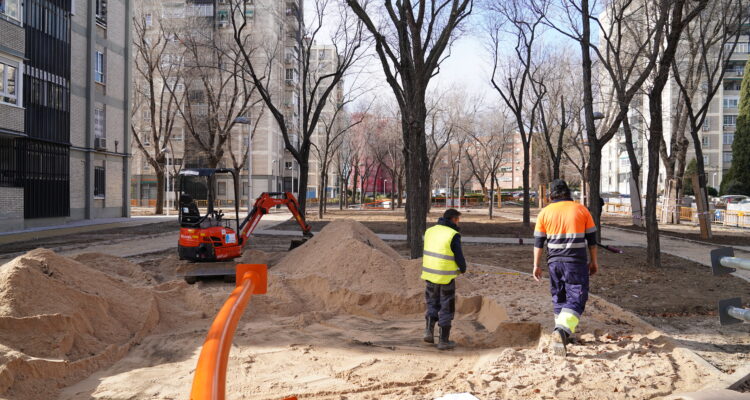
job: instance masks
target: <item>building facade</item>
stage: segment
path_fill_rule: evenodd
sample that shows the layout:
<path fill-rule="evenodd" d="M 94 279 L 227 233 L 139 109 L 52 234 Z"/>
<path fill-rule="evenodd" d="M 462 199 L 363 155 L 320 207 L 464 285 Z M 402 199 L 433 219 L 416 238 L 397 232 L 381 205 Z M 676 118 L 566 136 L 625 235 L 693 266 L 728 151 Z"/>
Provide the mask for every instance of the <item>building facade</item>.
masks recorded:
<path fill-rule="evenodd" d="M 710 103 L 704 124 L 699 133 L 708 186 L 719 189 L 724 175 L 730 169 L 732 158 L 731 150 L 738 112 L 739 92 L 745 66 L 750 56 L 750 36 L 746 27 L 738 38 L 736 47 L 727 62 L 727 69 L 718 90 Z M 630 194 L 631 166 L 627 151 L 625 134 L 621 128 L 614 138 L 603 147 L 602 154 L 601 187 L 603 192 Z M 648 96 L 641 93 L 634 98 L 628 118 L 633 131 L 633 145 L 642 170 L 639 178 L 641 195 L 646 193 L 646 176 L 649 166 L 647 154 L 647 138 L 649 123 Z M 673 76 L 671 77 L 662 94 L 664 131 L 664 140 L 669 145 L 673 132 L 673 126 L 682 94 Z M 658 192 L 662 193 L 665 186 L 666 169 L 660 159 L 659 166 Z M 687 130 L 685 136 L 689 143 L 686 164 L 696 157 L 691 134 Z M 702 98 L 696 98 L 697 108 L 702 105 Z M 696 96 L 707 88 L 707 84 L 702 82 L 702 88 Z M 729 53 L 728 48 L 723 55 Z M 685 129 L 690 129 L 688 124 Z"/>
<path fill-rule="evenodd" d="M 243 121 L 232 126 L 219 167 L 237 168 L 239 172 L 238 196 L 243 206 L 264 192 L 288 191 L 298 194 L 300 190 L 306 190 L 309 198 L 318 198 L 318 183 L 319 165 L 315 156 L 311 154 L 308 188 L 299 188 L 299 165 L 285 148 L 285 142 L 277 120 L 256 92 L 251 92 L 248 110 L 242 115 Z M 267 68 L 267 88 L 275 105 L 284 115 L 292 145 L 299 146 L 301 132 L 300 37 L 299 15 L 302 11 L 297 1 L 256 0 L 245 4 L 246 34 L 251 36 L 249 40 L 264 50 L 255 52 L 254 64 Z M 201 35 L 219 40 L 231 38 L 234 32 L 230 17 L 233 1 L 217 2 L 210 0 L 185 0 L 181 1 L 143 0 L 138 2 L 143 19 L 148 26 L 146 34 L 153 41 L 163 34 L 160 24 L 179 28 L 187 24 L 192 30 L 201 30 Z M 181 168 L 209 167 L 207 158 L 195 141 L 193 133 L 187 128 L 185 119 L 178 112 L 169 142 L 158 144 L 170 149 L 165 161 L 169 175 L 171 189 Z M 131 202 L 133 206 L 154 207 L 157 196 L 157 182 L 154 168 L 135 141 L 130 145 L 133 158 L 131 169 Z M 151 128 L 151 119 L 161 116 L 152 116 L 147 107 L 135 106 L 133 125 L 142 139 Z M 217 177 L 216 197 L 220 202 L 235 199 L 234 187 L 229 177 Z M 191 107 L 196 109 L 202 106 L 200 99 L 206 97 L 204 89 L 191 87 L 190 82 L 183 82 L 176 91 L 187 90 Z M 314 69 L 327 57 L 333 61 L 332 46 L 314 46 L 311 60 Z M 161 62 L 183 69 L 190 58 L 164 53 Z M 174 204 L 176 193 L 167 189 L 167 203 Z M 157 144 L 144 143 L 144 149 L 151 153 Z M 134 80 L 136 86 L 143 77 L 136 74 Z M 319 140 L 320 131 L 316 130 L 312 140 Z M 163 86 L 165 78 L 161 77 L 157 83 Z M 333 111 L 327 106 L 325 113 L 332 115 Z M 179 39 L 176 51 L 180 51 Z M 337 183 L 329 179 L 329 185 Z"/>
<path fill-rule="evenodd" d="M 127 188 L 128 160 L 128 120 L 127 116 L 129 65 L 129 0 L 90 1 L 76 0 L 11 0 L 0 3 L 0 211 L 0 231 L 13 231 L 32 227 L 61 224 L 76 220 L 128 216 Z"/>

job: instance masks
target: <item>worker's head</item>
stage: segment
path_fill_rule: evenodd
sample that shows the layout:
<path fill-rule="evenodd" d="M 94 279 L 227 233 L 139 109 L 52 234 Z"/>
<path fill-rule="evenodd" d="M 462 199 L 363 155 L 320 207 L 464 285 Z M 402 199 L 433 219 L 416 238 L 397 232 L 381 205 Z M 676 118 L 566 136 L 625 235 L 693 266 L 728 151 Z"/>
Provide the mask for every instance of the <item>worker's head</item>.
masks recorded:
<path fill-rule="evenodd" d="M 556 179 L 551 182 L 550 187 L 550 198 L 552 201 L 570 199 L 571 197 L 571 193 L 569 188 L 567 184 L 564 180 L 560 179 Z"/>
<path fill-rule="evenodd" d="M 449 221 L 457 225 L 459 222 L 461 214 L 458 210 L 451 208 L 445 211 L 443 215 L 443 219 L 447 221 Z"/>

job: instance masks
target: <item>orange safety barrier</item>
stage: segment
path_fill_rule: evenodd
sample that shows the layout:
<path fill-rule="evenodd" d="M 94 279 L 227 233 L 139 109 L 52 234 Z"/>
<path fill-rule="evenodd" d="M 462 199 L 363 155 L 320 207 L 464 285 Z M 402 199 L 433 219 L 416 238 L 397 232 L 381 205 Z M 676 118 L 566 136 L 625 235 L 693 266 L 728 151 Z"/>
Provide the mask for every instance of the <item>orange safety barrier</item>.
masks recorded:
<path fill-rule="evenodd" d="M 229 353 L 236 328 L 249 300 L 253 294 L 265 294 L 267 290 L 267 266 L 262 264 L 239 264 L 236 268 L 236 286 L 218 313 L 209 330 L 200 354 L 194 377 L 190 398 L 192 400 L 225 400 L 226 371 Z M 288 400 L 296 399 L 292 397 Z"/>

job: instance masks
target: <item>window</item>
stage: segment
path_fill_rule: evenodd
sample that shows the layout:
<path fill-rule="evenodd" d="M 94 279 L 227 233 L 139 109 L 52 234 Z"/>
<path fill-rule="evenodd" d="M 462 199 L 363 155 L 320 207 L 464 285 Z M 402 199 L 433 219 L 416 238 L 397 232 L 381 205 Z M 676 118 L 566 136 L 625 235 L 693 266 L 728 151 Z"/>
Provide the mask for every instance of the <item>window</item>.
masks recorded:
<path fill-rule="evenodd" d="M 322 60 L 326 59 L 326 50 L 322 49 L 320 50 L 319 51 L 318 57 L 321 61 Z"/>
<path fill-rule="evenodd" d="M 145 27 L 151 27 L 153 24 L 153 16 L 151 13 L 146 13 L 144 16 Z"/>
<path fill-rule="evenodd" d="M 734 126 L 736 125 L 737 115 L 724 115 L 723 119 L 724 125 L 725 126 Z"/>
<path fill-rule="evenodd" d="M 141 139 L 143 146 L 150 146 L 151 129 L 149 128 L 145 129 L 144 129 L 141 135 Z"/>
<path fill-rule="evenodd" d="M 734 133 L 724 133 L 723 136 L 723 144 L 726 145 L 730 145 L 733 143 L 734 139 Z"/>
<path fill-rule="evenodd" d="M 20 10 L 21 4 L 21 0 L 0 0 L 0 16 L 6 16 L 14 19 L 20 21 L 21 19 L 21 14 Z"/>
<path fill-rule="evenodd" d="M 739 98 L 737 97 L 728 97 L 723 99 L 723 107 L 726 108 L 737 108 L 738 106 Z"/>
<path fill-rule="evenodd" d="M 741 87 L 741 82 L 735 81 L 729 81 L 724 84 L 724 90 L 731 91 L 739 91 Z"/>
<path fill-rule="evenodd" d="M 226 182 L 225 182 L 221 181 L 223 182 L 218 182 L 218 193 L 216 193 L 220 196 L 226 196 L 227 192 L 227 187 Z"/>
<path fill-rule="evenodd" d="M 710 145 L 710 137 L 708 136 L 703 136 L 701 140 L 701 143 L 703 147 L 709 147 Z"/>
<path fill-rule="evenodd" d="M 732 161 L 732 152 L 730 151 L 724 151 L 723 154 L 724 163 L 731 163 Z"/>
<path fill-rule="evenodd" d="M 175 129 L 173 133 L 172 134 L 172 140 L 177 141 L 183 141 L 184 137 L 184 128 L 173 128 Z"/>
<path fill-rule="evenodd" d="M 18 80 L 19 76 L 19 64 L 12 64 L 1 59 L 0 60 L 0 103 L 12 104 L 20 106 L 18 99 L 18 94 L 20 91 L 17 85 L 20 81 Z"/>
<path fill-rule="evenodd" d="M 710 159 L 708 155 L 704 155 L 703 157 L 704 165 L 708 165 L 710 160 Z"/>
<path fill-rule="evenodd" d="M 105 53 L 97 51 L 95 57 L 95 82 L 103 84 L 105 83 Z"/>
<path fill-rule="evenodd" d="M 100 107 L 94 108 L 94 133 L 96 138 L 106 138 L 106 119 L 104 106 Z"/>
<path fill-rule="evenodd" d="M 96 0 L 95 10 L 97 23 L 104 25 L 106 25 L 107 19 L 107 0 Z"/>
<path fill-rule="evenodd" d="M 151 114 L 150 110 L 144 110 L 142 113 L 144 122 L 145 121 L 151 121 Z"/>
<path fill-rule="evenodd" d="M 708 117 L 707 116 L 704 120 L 703 127 L 702 126 L 703 131 L 709 131 L 710 129 L 710 121 Z"/>
<path fill-rule="evenodd" d="M 98 167 L 100 166 L 95 166 L 94 171 L 94 197 L 103 198 L 105 195 L 106 175 L 104 166 Z"/>

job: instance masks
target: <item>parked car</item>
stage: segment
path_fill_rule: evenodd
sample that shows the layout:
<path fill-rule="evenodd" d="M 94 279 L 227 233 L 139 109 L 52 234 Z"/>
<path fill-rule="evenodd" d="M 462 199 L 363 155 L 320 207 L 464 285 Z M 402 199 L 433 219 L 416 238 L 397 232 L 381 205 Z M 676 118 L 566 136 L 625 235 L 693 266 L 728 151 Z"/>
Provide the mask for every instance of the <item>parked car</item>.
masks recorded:
<path fill-rule="evenodd" d="M 726 208 L 727 204 L 737 204 L 743 201 L 750 199 L 748 196 L 742 195 L 725 195 L 720 197 L 718 202 L 716 204 L 716 208 Z"/>

